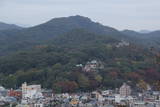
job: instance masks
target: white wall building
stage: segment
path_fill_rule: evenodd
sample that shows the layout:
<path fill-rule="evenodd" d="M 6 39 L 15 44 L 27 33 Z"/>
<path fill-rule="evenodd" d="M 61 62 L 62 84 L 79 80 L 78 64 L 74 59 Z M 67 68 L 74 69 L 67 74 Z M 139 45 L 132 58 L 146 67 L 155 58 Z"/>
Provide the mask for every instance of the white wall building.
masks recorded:
<path fill-rule="evenodd" d="M 130 85 L 129 87 L 126 83 L 122 83 L 124 84 L 120 87 L 119 91 L 121 96 L 124 97 L 130 96 L 131 92 L 131 90 Z"/>
<path fill-rule="evenodd" d="M 0 91 L 5 91 L 5 88 L 1 86 L 0 87 Z"/>
<path fill-rule="evenodd" d="M 83 69 L 85 72 L 90 72 L 97 71 L 99 69 L 103 69 L 104 67 L 101 61 L 93 60 L 91 61 L 86 63 L 86 64 Z"/>
<path fill-rule="evenodd" d="M 32 99 L 36 98 L 40 98 L 44 96 L 42 95 L 41 90 L 41 85 L 28 85 L 28 87 L 26 81 L 23 85 L 22 83 L 22 98 L 25 98 L 23 99 L 27 98 Z"/>

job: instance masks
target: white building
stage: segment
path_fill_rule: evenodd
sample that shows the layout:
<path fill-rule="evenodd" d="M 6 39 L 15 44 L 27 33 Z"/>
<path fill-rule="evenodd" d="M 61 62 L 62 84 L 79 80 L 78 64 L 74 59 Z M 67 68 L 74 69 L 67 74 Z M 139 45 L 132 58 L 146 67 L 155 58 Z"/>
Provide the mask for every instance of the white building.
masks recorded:
<path fill-rule="evenodd" d="M 104 90 L 106 91 L 102 91 L 102 96 L 107 96 L 112 94 L 112 90 Z"/>
<path fill-rule="evenodd" d="M 37 103 L 33 105 L 35 106 L 33 107 L 43 107 L 45 106 L 41 103 Z"/>
<path fill-rule="evenodd" d="M 0 87 L 0 91 L 5 91 L 5 88 L 1 86 Z"/>
<path fill-rule="evenodd" d="M 28 98 L 31 99 L 42 98 L 43 96 L 41 92 L 41 85 L 28 85 L 28 87 L 26 81 L 23 85 L 22 83 L 22 98 L 24 99 Z"/>
<path fill-rule="evenodd" d="M 2 86 L 0 86 L 0 97 L 3 96 L 7 96 L 7 90 Z"/>
<path fill-rule="evenodd" d="M 134 102 L 134 103 L 133 107 L 146 107 L 145 104 L 145 102 L 139 102 L 141 101 L 138 102 Z"/>
<path fill-rule="evenodd" d="M 117 48 L 127 46 L 131 45 L 130 44 L 130 43 L 124 40 L 120 40 L 122 41 L 120 42 L 116 45 Z"/>
<path fill-rule="evenodd" d="M 125 83 L 124 82 L 122 86 L 121 86 L 119 91 L 121 96 L 124 97 L 130 96 L 131 92 L 131 90 L 130 86 L 129 86 Z"/>
<path fill-rule="evenodd" d="M 101 61 L 93 60 L 91 61 L 86 63 L 86 64 L 83 69 L 85 72 L 90 72 L 97 71 L 99 69 L 103 69 L 104 67 Z"/>

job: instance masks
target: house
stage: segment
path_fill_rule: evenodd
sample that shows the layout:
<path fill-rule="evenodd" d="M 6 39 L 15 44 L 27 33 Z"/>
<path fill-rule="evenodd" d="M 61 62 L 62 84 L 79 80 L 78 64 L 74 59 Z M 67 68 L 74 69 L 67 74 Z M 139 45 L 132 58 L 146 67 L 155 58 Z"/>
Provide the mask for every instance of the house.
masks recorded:
<path fill-rule="evenodd" d="M 4 91 L 6 89 L 2 86 L 0 86 L 0 91 Z"/>
<path fill-rule="evenodd" d="M 12 103 L 16 103 L 17 101 L 18 100 L 14 97 L 7 96 L 6 98 L 5 96 L 4 102 Z"/>
<path fill-rule="evenodd" d="M 96 91 L 95 91 L 91 93 L 91 98 L 94 99 L 95 99 L 100 102 L 104 101 L 104 97 L 102 96 L 100 92 Z"/>
<path fill-rule="evenodd" d="M 33 107 L 43 107 L 45 106 L 41 103 L 37 103 L 33 105 L 35 106 Z"/>
<path fill-rule="evenodd" d="M 93 60 L 91 61 L 86 63 L 86 64 L 83 69 L 83 71 L 88 72 L 93 72 L 99 70 L 99 69 L 103 69 L 104 67 L 101 61 Z"/>
<path fill-rule="evenodd" d="M 72 106 L 75 106 L 80 102 L 76 99 L 72 99 L 70 103 Z"/>
<path fill-rule="evenodd" d="M 81 64 L 77 64 L 76 67 L 83 67 L 83 65 Z"/>
<path fill-rule="evenodd" d="M 106 96 L 108 96 L 112 94 L 112 90 L 107 90 L 100 92 L 103 94 L 101 95 L 105 97 Z"/>
<path fill-rule="evenodd" d="M 19 104 L 15 107 L 31 107 L 27 104 Z"/>
<path fill-rule="evenodd" d="M 7 96 L 7 91 L 9 90 L 7 90 L 2 86 L 0 86 L 0 97 L 3 96 Z"/>
<path fill-rule="evenodd" d="M 22 91 L 20 90 L 14 90 L 12 89 L 8 91 L 8 96 L 16 97 L 17 98 L 21 98 L 22 96 Z"/>
<path fill-rule="evenodd" d="M 118 48 L 126 46 L 129 46 L 130 44 L 131 43 L 124 41 L 126 40 L 121 40 L 121 42 L 120 42 L 115 46 Z"/>
<path fill-rule="evenodd" d="M 52 97 L 53 95 L 53 91 L 51 90 L 42 90 L 42 93 L 44 97 Z"/>
<path fill-rule="evenodd" d="M 134 102 L 133 107 L 146 107 L 145 104 L 145 102 L 141 101 L 137 101 L 139 102 Z"/>

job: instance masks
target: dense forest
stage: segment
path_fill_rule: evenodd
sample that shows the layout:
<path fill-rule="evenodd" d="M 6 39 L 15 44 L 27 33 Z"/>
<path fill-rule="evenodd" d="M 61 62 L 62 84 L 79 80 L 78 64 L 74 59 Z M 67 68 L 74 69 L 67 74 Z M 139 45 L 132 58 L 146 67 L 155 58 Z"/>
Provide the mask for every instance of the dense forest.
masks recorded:
<path fill-rule="evenodd" d="M 98 23 L 93 23 L 90 19 L 78 16 L 73 17 L 56 19 L 54 19 L 44 24 L 31 28 L 6 31 L 0 31 L 1 40 L 2 42 L 0 48 L 1 55 L 0 58 L 0 84 L 8 88 L 19 88 L 24 81 L 30 84 L 42 84 L 42 87 L 45 88 L 53 89 L 54 92 L 70 92 L 89 91 L 97 89 L 110 89 L 119 87 L 123 82 L 127 82 L 129 84 L 133 87 L 138 87 L 138 89 L 143 90 L 147 88 L 147 85 L 149 85 L 156 90 L 160 90 L 160 76 L 159 59 L 160 57 L 156 48 L 152 47 L 148 48 L 143 45 L 133 41 L 131 35 L 126 37 L 127 34 L 122 33 L 112 28 L 103 26 Z M 85 72 L 83 69 L 87 62 L 93 60 L 97 60 L 103 63 L 104 68 L 93 72 Z M 82 64 L 84 66 L 75 66 L 78 64 Z M 64 27 L 63 24 L 67 24 Z"/>

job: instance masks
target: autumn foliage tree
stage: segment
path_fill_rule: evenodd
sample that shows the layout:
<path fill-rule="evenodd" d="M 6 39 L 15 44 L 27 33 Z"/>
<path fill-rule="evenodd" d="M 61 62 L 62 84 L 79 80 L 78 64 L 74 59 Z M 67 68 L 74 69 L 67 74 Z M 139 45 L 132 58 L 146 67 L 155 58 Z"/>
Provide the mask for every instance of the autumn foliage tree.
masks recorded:
<path fill-rule="evenodd" d="M 160 91 L 160 80 L 157 80 L 159 81 L 155 82 L 153 86 L 155 90 Z"/>
<path fill-rule="evenodd" d="M 136 81 L 135 82 L 139 80 L 141 79 L 139 78 L 141 78 L 139 74 L 135 72 L 129 72 L 127 75 L 128 79 L 132 81 Z"/>
<path fill-rule="evenodd" d="M 137 85 L 140 90 L 143 91 L 147 90 L 147 85 L 148 85 L 144 80 L 140 80 Z"/>
<path fill-rule="evenodd" d="M 72 92 L 76 91 L 76 90 L 78 87 L 77 83 L 73 81 L 63 81 L 65 82 L 60 81 L 62 82 L 58 82 L 54 85 L 56 86 L 52 88 L 56 89 L 53 91 L 67 92 Z"/>

